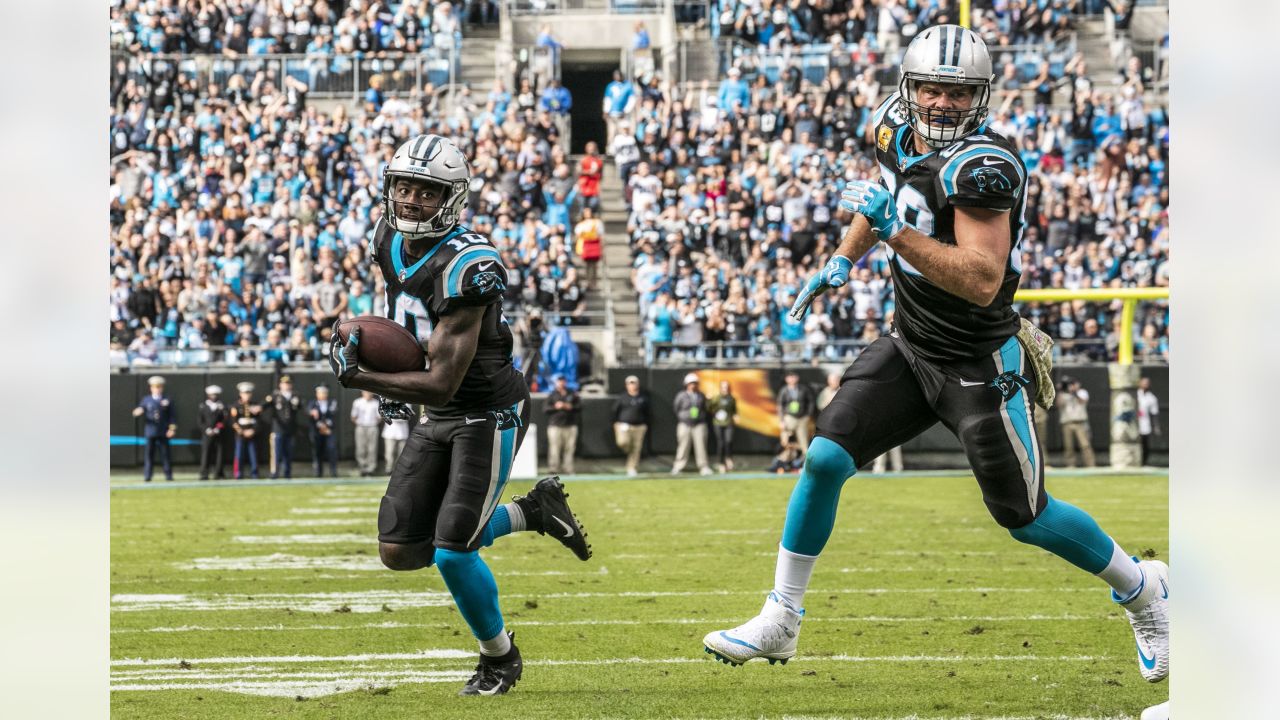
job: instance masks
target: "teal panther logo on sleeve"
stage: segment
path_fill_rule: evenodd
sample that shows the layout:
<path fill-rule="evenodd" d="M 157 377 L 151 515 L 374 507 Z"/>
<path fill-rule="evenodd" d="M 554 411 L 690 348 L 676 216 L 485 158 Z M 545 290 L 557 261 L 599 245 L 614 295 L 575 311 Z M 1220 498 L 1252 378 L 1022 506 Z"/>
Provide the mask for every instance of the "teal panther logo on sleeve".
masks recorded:
<path fill-rule="evenodd" d="M 998 168 L 984 165 L 973 169 L 970 174 L 980 192 L 995 192 L 1006 193 L 1012 190 L 1013 185 L 1009 180 Z"/>

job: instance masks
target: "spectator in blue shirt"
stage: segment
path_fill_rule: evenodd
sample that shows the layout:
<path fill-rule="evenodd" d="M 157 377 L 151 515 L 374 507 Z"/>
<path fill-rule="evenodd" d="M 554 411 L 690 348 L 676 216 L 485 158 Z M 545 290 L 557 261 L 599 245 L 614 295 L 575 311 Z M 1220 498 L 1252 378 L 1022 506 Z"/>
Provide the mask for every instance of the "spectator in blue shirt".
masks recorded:
<path fill-rule="evenodd" d="M 740 113 L 750 106 L 750 94 L 748 84 L 741 80 L 741 71 L 736 67 L 731 67 L 728 72 L 728 78 L 721 82 L 717 97 L 718 105 L 721 109 L 734 114 Z"/>
<path fill-rule="evenodd" d="M 541 109 L 563 117 L 569 114 L 572 104 L 572 100 L 569 90 L 563 87 L 558 80 L 552 79 L 548 86 L 543 92 L 539 101 L 539 105 Z"/>
<path fill-rule="evenodd" d="M 546 206 L 543 216 L 543 222 L 549 226 L 561 225 L 566 228 L 571 227 L 570 218 L 570 210 L 579 193 L 576 184 L 567 195 L 562 191 L 544 190 L 543 194 Z"/>
<path fill-rule="evenodd" d="M 613 138 L 617 131 L 617 124 L 628 117 L 635 107 L 637 100 L 636 94 L 633 84 L 625 80 L 621 70 L 614 70 L 613 79 L 606 87 L 603 102 L 603 110 L 608 126 L 608 135 L 607 142 L 611 143 Z"/>

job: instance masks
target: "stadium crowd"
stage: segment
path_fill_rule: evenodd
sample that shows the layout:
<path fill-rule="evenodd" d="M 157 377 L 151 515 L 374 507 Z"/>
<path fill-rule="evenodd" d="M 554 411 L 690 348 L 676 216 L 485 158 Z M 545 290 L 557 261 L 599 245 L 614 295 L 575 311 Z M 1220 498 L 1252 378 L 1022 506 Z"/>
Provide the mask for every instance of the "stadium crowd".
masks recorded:
<path fill-rule="evenodd" d="M 887 55 L 874 49 L 878 39 L 866 30 L 852 45 L 835 38 L 828 73 L 816 84 L 793 64 L 774 79 L 748 60 L 732 66 L 718 88 L 658 89 L 655 82 L 636 89 L 640 99 L 635 126 L 623 124 L 609 147 L 626 181 L 634 282 L 652 358 L 667 355 L 810 358 L 846 356 L 877 336 L 892 322 L 894 303 L 887 257 L 881 245 L 863 258 L 849 284 L 817 301 L 802 324 L 785 316 L 802 282 L 821 266 L 839 241 L 836 204 L 844 183 L 876 174 L 869 119 L 880 97 Z M 1168 118 L 1165 109 L 1143 101 L 1151 70 L 1133 58 L 1116 79 L 1118 92 L 1096 91 L 1082 55 L 1075 53 L 1056 70 L 1041 59 L 1032 79 L 1018 68 L 1027 58 L 997 54 L 989 125 L 1015 142 L 1030 173 L 1025 229 L 1020 247 L 1023 288 L 1168 286 Z M 1115 357 L 1121 304 L 1077 301 L 1022 309 L 1057 339 L 1064 356 L 1093 360 Z M 1154 360 L 1168 357 L 1168 310 L 1164 304 L 1142 305 L 1135 321 L 1136 354 Z"/>
<path fill-rule="evenodd" d="M 573 163 L 558 141 L 572 96 L 564 87 L 506 89 L 500 80 L 485 97 L 463 87 L 447 97 L 432 84 L 385 91 L 375 75 L 359 109 L 320 112 L 306 100 L 314 77 L 284 72 L 279 86 L 261 70 L 229 73 L 220 85 L 174 62 L 129 62 L 114 63 L 111 87 L 111 350 L 113 364 L 177 361 L 280 362 L 317 359 L 334 318 L 383 311 L 382 277 L 367 259 L 372 228 L 380 216 L 381 172 L 398 143 L 419 132 L 435 132 L 453 138 L 469 156 L 484 188 L 473 195 L 464 223 L 493 237 L 510 269 L 507 310 L 516 318 L 533 308 L 565 324 L 581 320 L 604 233 L 597 209 L 602 162 L 596 151 Z M 625 180 L 635 283 L 652 353 L 807 358 L 848 356 L 891 324 L 894 300 L 882 248 L 864 258 L 850 284 L 820 300 L 801 325 L 784 317 L 799 284 L 831 253 L 841 227 L 834 208 L 844 182 L 874 174 L 868 124 L 877 100 L 911 24 L 943 22 L 955 11 L 947 1 L 734 3 L 723 14 L 767 13 L 789 43 L 827 35 L 825 71 L 817 83 L 787 58 L 776 75 L 744 55 L 719 85 L 675 91 L 651 72 L 633 82 L 617 77 L 606 97 L 612 139 L 608 149 Z M 1165 110 L 1142 101 L 1151 71 L 1134 58 L 1124 65 L 1119 93 L 1096 92 L 1080 54 L 1061 59 L 1022 52 L 998 53 L 990 125 L 1015 140 L 1031 173 L 1022 257 L 1023 288 L 1168 285 L 1168 122 Z M 113 39 L 130 58 L 165 52 L 240 54 L 314 49 L 366 52 L 427 47 L 440 32 L 458 33 L 462 18 L 485 19 L 487 4 L 340 2 L 122 0 L 111 5 Z M 1097 360 L 1115 354 L 1120 305 L 1076 302 L 1025 308 L 1070 353 Z M 977 30 L 996 46 L 1055 40 L 1080 3 L 1009 1 L 983 13 Z M 1168 309 L 1152 303 L 1136 319 L 1137 353 L 1152 358 L 1168 354 Z M 263 42 L 239 47 L 241 34 Z"/>
<path fill-rule="evenodd" d="M 110 27 L 112 47 L 134 54 L 220 54 L 227 57 L 281 53 L 304 54 L 415 52 L 427 48 L 452 46 L 460 41 L 464 23 L 497 23 L 497 0 L 468 0 L 455 4 L 447 0 L 404 0 L 395 3 L 380 0 L 113 0 L 110 9 Z"/>
<path fill-rule="evenodd" d="M 321 112 L 307 103 L 307 84 L 289 77 L 280 88 L 260 73 L 251 78 L 233 75 L 226 86 L 197 87 L 193 78 L 174 69 L 173 81 L 158 85 L 156 77 L 129 71 L 113 79 L 111 120 L 111 350 L 113 363 L 206 362 L 270 363 L 317 359 L 335 318 L 385 311 L 382 277 L 368 258 L 372 229 L 379 218 L 382 170 L 399 144 L 417 133 L 433 132 L 452 138 L 467 154 L 484 187 L 473 195 L 462 223 L 493 238 L 509 267 L 508 309 L 514 318 L 537 307 L 548 321 L 570 324 L 582 318 L 585 286 L 577 266 L 592 223 L 579 222 L 575 205 L 596 206 L 601 160 L 582 159 L 575 171 L 563 150 L 553 114 L 527 86 L 512 94 L 499 82 L 486 97 L 473 97 L 465 88 L 446 102 L 430 83 L 406 96 L 369 94 L 362 110 Z"/>

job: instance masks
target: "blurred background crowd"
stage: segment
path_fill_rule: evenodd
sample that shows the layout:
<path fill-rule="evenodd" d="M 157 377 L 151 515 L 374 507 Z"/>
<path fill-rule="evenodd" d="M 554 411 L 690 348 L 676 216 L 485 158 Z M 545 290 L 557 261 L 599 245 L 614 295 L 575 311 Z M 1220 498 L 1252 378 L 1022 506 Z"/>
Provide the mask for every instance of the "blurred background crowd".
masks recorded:
<path fill-rule="evenodd" d="M 618 72 L 603 99 L 609 130 L 607 146 L 571 156 L 563 142 L 574 94 L 554 81 L 507 88 L 499 77 L 486 92 L 443 86 L 440 75 L 402 73 L 404 63 L 461 42 L 466 26 L 496 21 L 495 1 L 118 0 L 111 5 L 113 60 L 110 118 L 110 339 L 112 363 L 282 363 L 317 360 L 336 317 L 384 312 L 382 277 L 367 260 L 372 228 L 381 215 L 379 179 L 396 146 L 417 132 L 451 137 L 468 156 L 484 187 L 473 195 L 464 223 L 495 240 L 510 270 L 506 312 L 514 322 L 537 315 L 551 325 L 580 323 L 606 239 L 599 213 L 605 160 L 622 176 L 631 272 L 650 360 L 688 356 L 832 360 L 850 357 L 892 323 L 895 301 L 882 248 L 861 260 L 849 285 L 822 298 L 800 325 L 784 317 L 799 286 L 830 255 L 842 227 L 834 207 L 845 182 L 875 175 L 869 116 L 895 80 L 899 51 L 921 27 L 955 20 L 955 3 L 944 0 L 722 0 L 702 6 L 694 19 L 725 40 L 724 80 L 680 85 L 648 67 L 629 79 Z M 1015 141 L 1031 174 L 1021 255 L 1024 289 L 1168 285 L 1168 111 L 1147 92 L 1164 81 L 1164 64 L 1125 52 L 1124 2 L 1088 0 L 1002 0 L 978 3 L 975 30 L 989 42 L 996 62 L 989 126 Z M 1021 308 L 1057 339 L 1066 356 L 1100 361 L 1115 354 L 1120 303 L 1071 302 Z M 1114 52 L 1123 59 L 1118 77 L 1099 78 L 1070 41 L 1076 17 L 1105 8 L 1114 19 Z M 308 96 L 349 66 L 351 56 L 376 58 L 360 103 L 316 105 Z M 1152 303 L 1139 310 L 1136 353 L 1151 361 L 1168 356 L 1168 308 Z M 301 55 L 286 73 L 268 73 L 259 55 Z M 175 52 L 196 57 L 201 73 L 170 57 Z M 538 46 L 560 47 L 548 31 Z"/>

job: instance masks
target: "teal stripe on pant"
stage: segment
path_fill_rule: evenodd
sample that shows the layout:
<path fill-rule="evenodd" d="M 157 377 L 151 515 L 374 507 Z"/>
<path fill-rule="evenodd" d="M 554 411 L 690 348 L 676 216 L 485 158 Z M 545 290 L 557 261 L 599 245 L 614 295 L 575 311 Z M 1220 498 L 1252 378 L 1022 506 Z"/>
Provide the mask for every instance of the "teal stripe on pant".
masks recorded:
<path fill-rule="evenodd" d="M 854 460 L 840 445 L 824 437 L 817 437 L 809 445 L 804 468 L 790 498 L 782 539 L 782 547 L 791 552 L 803 555 L 816 556 L 821 553 L 833 529 L 841 490 L 845 481 L 857 471 Z"/>

